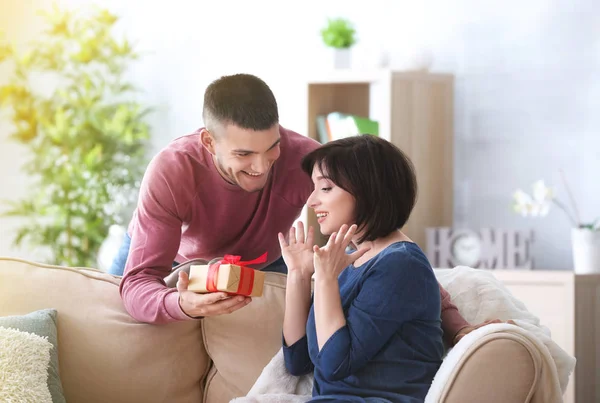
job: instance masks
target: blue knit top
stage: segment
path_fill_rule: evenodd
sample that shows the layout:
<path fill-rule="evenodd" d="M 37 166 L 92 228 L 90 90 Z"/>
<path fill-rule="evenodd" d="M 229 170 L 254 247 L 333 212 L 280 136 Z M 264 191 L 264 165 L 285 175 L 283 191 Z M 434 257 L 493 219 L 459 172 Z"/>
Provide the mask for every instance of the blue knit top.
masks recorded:
<path fill-rule="evenodd" d="M 352 264 L 342 272 L 338 279 L 343 310 L 346 318 L 346 325 L 335 332 L 319 352 L 316 333 L 314 306 L 310 310 L 306 329 L 307 335 L 292 345 L 283 347 L 286 366 L 290 374 L 301 375 L 314 371 L 313 401 L 335 401 L 422 402 L 442 361 L 443 347 L 440 313 L 441 305 L 439 287 L 431 266 L 423 252 L 416 244 L 409 242 L 398 242 L 389 246 L 357 269 Z"/>

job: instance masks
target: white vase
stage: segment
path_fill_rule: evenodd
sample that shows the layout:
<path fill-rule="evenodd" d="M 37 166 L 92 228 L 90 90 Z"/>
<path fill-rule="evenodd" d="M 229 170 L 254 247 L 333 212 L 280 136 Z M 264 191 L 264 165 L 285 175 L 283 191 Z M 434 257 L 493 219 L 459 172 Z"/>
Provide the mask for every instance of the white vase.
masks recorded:
<path fill-rule="evenodd" d="M 351 66 L 351 48 L 339 48 L 334 50 L 334 65 L 335 69 L 349 69 Z"/>
<path fill-rule="evenodd" d="M 600 231 L 593 231 L 588 229 L 572 228 L 571 232 L 572 248 L 573 252 L 574 268 L 575 273 L 580 274 L 600 273 Z"/>

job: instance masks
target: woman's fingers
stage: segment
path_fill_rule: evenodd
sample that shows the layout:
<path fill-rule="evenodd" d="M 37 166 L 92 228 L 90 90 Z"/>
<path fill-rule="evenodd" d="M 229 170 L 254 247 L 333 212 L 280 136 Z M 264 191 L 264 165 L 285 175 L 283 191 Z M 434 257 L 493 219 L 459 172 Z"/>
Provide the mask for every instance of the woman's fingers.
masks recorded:
<path fill-rule="evenodd" d="M 281 250 L 282 249 L 283 249 L 288 246 L 288 245 L 283 234 L 280 231 L 278 234 L 278 238 Z"/>
<path fill-rule="evenodd" d="M 297 234 L 297 241 L 300 243 L 304 243 L 305 241 L 305 235 L 304 226 L 302 221 L 299 221 L 297 225 L 298 225 Z"/>
<path fill-rule="evenodd" d="M 327 242 L 326 246 L 330 246 L 334 244 L 335 242 L 336 236 L 337 238 L 337 233 L 335 232 L 331 234 Z"/>
<path fill-rule="evenodd" d="M 306 239 L 306 243 L 309 245 L 314 245 L 314 230 L 312 226 L 309 226 L 308 231 L 308 233 Z"/>
<path fill-rule="evenodd" d="M 350 226 L 346 232 L 344 238 L 344 245 L 345 247 L 350 244 L 351 241 L 355 234 L 357 229 L 357 225 L 355 224 L 354 224 Z"/>
<path fill-rule="evenodd" d="M 364 247 L 354 252 L 349 255 L 350 261 L 352 263 L 353 263 L 358 259 L 364 255 L 364 254 L 370 250 L 370 247 Z"/>
<path fill-rule="evenodd" d="M 294 226 L 293 225 L 290 229 L 289 234 L 289 244 L 293 244 L 296 243 L 296 230 Z"/>
<path fill-rule="evenodd" d="M 335 241 L 337 243 L 341 243 L 344 238 L 346 233 L 348 230 L 348 226 L 345 224 L 343 224 L 340 228 L 337 234 Z"/>

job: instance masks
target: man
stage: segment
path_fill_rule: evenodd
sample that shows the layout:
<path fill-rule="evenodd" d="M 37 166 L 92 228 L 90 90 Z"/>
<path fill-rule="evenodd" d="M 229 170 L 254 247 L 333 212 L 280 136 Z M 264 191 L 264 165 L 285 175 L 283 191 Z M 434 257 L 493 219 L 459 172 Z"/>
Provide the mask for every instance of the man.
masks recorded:
<path fill-rule="evenodd" d="M 274 95 L 263 81 L 251 75 L 239 74 L 221 78 L 210 84 L 205 93 L 203 115 L 205 127 L 190 135 L 176 139 L 154 157 L 148 167 L 143 179 L 137 208 L 128 229 L 130 244 L 125 243 L 111 272 L 118 274 L 120 267 L 125 266 L 120 291 L 127 311 L 138 321 L 153 323 L 163 323 L 233 312 L 250 302 L 250 298 L 238 297 L 228 298 L 225 293 L 201 295 L 187 290 L 188 278 L 186 273 L 180 273 L 177 289 L 165 287 L 164 277 L 170 274 L 174 262 L 182 263 L 192 259 L 210 259 L 228 254 L 239 255 L 245 260 L 253 259 L 267 252 L 269 260 L 262 266 L 252 266 L 259 269 L 285 272 L 277 237 L 278 232 L 288 231 L 301 212 L 312 190 L 311 180 L 301 170 L 300 159 L 319 145 L 316 141 L 278 126 L 278 109 Z"/>
<path fill-rule="evenodd" d="M 313 189 L 311 178 L 302 171 L 300 162 L 303 156 L 319 146 L 317 141 L 280 127 L 276 99 L 266 83 L 253 75 L 239 74 L 220 78 L 209 85 L 204 96 L 203 119 L 206 126 L 194 133 L 174 140 L 155 156 L 149 165 L 143 178 L 137 207 L 129 226 L 125 241 L 110 271 L 118 275 L 124 272 L 120 290 L 125 307 L 132 317 L 142 322 L 159 324 L 231 313 L 247 305 L 252 299 L 241 296 L 230 297 L 225 293 L 198 294 L 187 290 L 189 279 L 185 271 L 178 272 L 177 288 L 166 287 L 165 280 L 175 263 L 183 263 L 193 259 L 209 260 L 227 254 L 240 255 L 246 261 L 268 252 L 267 262 L 256 269 L 288 273 L 283 263 L 277 233 L 286 233 L 300 214 Z M 466 322 L 452 303 L 449 294 L 440 287 L 442 294 L 442 326 L 447 339 L 451 345 L 475 328 Z"/>

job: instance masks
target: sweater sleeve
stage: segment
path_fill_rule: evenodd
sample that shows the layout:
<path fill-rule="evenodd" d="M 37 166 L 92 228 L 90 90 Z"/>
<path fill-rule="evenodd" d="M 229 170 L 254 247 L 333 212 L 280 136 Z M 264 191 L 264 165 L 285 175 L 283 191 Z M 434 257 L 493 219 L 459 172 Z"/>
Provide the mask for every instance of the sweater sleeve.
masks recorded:
<path fill-rule="evenodd" d="M 323 374 L 325 379 L 332 381 L 343 379 L 360 370 L 370 361 L 403 325 L 416 319 L 423 319 L 427 309 L 434 309 L 429 316 L 439 318 L 440 298 L 434 274 L 430 269 L 410 258 L 400 261 L 391 254 L 376 262 L 363 281 L 359 292 L 345 314 L 346 324 L 332 335 L 321 349 L 313 365 Z"/>
<path fill-rule="evenodd" d="M 309 355 L 308 348 L 307 336 L 305 336 L 290 346 L 286 346 L 285 340 L 283 340 L 283 348 L 284 360 L 287 371 L 292 375 L 297 376 L 301 376 L 309 373 L 313 371 L 314 367 Z"/>
<path fill-rule="evenodd" d="M 452 345 L 455 335 L 462 329 L 470 325 L 462 316 L 455 305 L 452 303 L 450 294 L 438 282 L 441 298 L 441 322 L 445 341 L 450 345 Z"/>
<path fill-rule="evenodd" d="M 132 317 L 141 322 L 157 324 L 193 319 L 184 313 L 179 304 L 179 294 L 175 288 L 167 288 L 163 279 L 171 272 L 172 265 L 179 248 L 181 237 L 183 198 L 182 187 L 177 185 L 175 178 L 182 177 L 175 163 L 159 155 L 149 165 L 141 185 L 137 209 L 131 227 L 131 246 L 120 288 L 120 292 L 126 309 Z"/>

